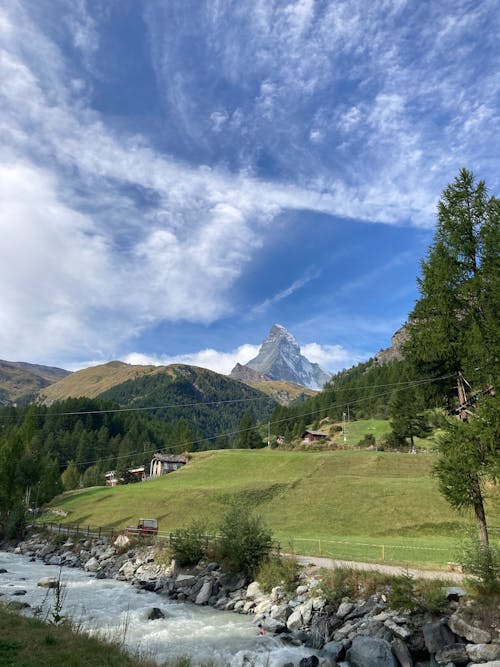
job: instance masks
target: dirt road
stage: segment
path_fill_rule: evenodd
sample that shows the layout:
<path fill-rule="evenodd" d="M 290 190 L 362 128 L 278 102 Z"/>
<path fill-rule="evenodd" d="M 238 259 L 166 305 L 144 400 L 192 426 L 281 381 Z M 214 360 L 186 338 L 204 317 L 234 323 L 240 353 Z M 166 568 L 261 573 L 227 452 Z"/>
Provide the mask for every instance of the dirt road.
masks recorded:
<path fill-rule="evenodd" d="M 457 572 L 433 570 L 424 570 L 379 564 L 375 563 L 367 563 L 332 559 L 328 558 L 309 556 L 294 556 L 301 565 L 313 567 L 330 569 L 343 568 L 348 568 L 367 571 L 374 571 L 397 575 L 407 573 L 416 578 L 433 579 L 461 583 L 463 580 L 463 575 Z"/>

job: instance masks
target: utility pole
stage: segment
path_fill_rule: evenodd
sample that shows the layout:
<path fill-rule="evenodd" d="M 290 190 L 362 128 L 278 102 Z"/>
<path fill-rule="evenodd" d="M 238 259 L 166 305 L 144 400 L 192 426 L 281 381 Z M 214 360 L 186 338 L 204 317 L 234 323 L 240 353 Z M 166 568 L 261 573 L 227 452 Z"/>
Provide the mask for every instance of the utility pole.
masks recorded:
<path fill-rule="evenodd" d="M 343 441 L 346 442 L 347 441 L 346 424 L 346 413 L 344 410 L 343 414 L 342 429 L 343 437 Z"/>
<path fill-rule="evenodd" d="M 269 449 L 270 447 L 270 422 L 268 422 L 267 437 L 267 443 Z"/>

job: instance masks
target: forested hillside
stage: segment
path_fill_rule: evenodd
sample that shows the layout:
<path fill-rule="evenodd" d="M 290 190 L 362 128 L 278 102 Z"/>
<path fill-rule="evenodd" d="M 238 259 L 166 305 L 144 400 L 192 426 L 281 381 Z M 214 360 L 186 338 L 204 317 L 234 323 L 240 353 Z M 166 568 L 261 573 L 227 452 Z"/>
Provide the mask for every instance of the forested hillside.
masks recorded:
<path fill-rule="evenodd" d="M 391 398 L 398 388 L 405 365 L 403 361 L 396 361 L 378 366 L 372 359 L 350 369 L 336 374 L 319 394 L 302 402 L 288 407 L 282 406 L 275 409 L 271 418 L 273 434 L 284 436 L 287 441 L 300 436 L 307 426 L 318 427 L 321 420 L 328 417 L 331 422 L 341 421 L 345 411 L 351 419 L 378 418 L 389 418 Z"/>
<path fill-rule="evenodd" d="M 102 399 L 111 400 L 120 405 L 136 408 L 156 406 L 154 413 L 156 417 L 170 424 L 181 421 L 183 425 L 182 432 L 177 434 L 175 443 L 206 439 L 197 445 L 194 449 L 210 449 L 216 444 L 217 448 L 224 448 L 232 443 L 244 414 L 249 413 L 253 421 L 267 420 L 277 403 L 261 392 L 235 380 L 203 368 L 181 365 L 169 366 L 169 373 L 157 373 L 153 375 L 145 375 L 118 385 L 100 395 Z"/>

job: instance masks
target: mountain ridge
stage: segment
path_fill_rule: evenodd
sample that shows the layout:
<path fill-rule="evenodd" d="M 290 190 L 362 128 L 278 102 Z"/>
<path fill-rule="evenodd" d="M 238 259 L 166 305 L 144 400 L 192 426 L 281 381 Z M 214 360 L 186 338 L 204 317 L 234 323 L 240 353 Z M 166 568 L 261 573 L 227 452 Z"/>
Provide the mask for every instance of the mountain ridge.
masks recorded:
<path fill-rule="evenodd" d="M 265 380 L 283 381 L 290 382 L 314 390 L 320 390 L 326 382 L 330 379 L 331 375 L 322 369 L 318 364 L 310 362 L 300 351 L 300 347 L 294 336 L 283 326 L 279 324 L 272 324 L 268 337 L 264 340 L 256 357 L 252 359 L 244 365 L 236 364 L 229 376 L 240 380 L 244 374 L 252 375 L 252 371 Z"/>

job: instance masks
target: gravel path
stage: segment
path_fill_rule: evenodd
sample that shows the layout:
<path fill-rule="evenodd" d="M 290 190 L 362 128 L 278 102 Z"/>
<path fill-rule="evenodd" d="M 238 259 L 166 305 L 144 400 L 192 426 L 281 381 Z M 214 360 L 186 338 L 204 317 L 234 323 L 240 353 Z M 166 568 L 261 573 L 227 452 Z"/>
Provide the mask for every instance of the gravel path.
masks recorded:
<path fill-rule="evenodd" d="M 463 582 L 463 575 L 457 572 L 434 570 L 423 570 L 396 566 L 341 560 L 320 557 L 295 555 L 299 564 L 316 568 L 336 569 L 337 568 L 348 568 L 367 571 L 375 571 L 389 574 L 398 575 L 408 573 L 416 578 L 432 579 L 457 582 Z"/>

